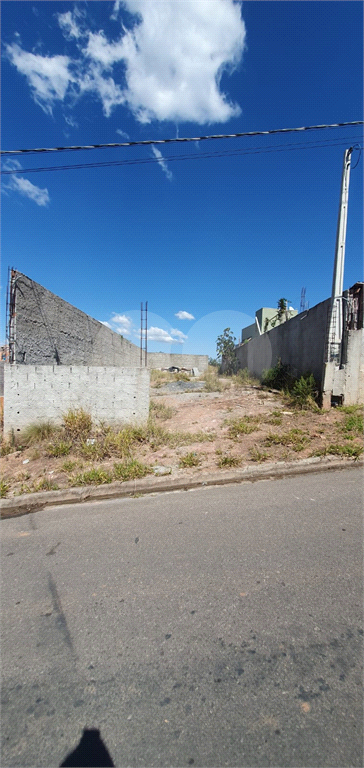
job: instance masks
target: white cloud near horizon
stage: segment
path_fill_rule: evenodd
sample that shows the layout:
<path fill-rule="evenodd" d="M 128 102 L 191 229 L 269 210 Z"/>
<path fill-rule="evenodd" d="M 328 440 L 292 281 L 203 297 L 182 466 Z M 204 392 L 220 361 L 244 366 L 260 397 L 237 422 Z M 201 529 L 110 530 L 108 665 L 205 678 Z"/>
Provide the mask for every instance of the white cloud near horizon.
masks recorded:
<path fill-rule="evenodd" d="M 47 188 L 42 189 L 33 184 L 27 179 L 21 176 L 16 174 L 9 176 L 10 182 L 3 184 L 3 188 L 5 191 L 9 190 L 17 192 L 23 196 L 27 197 L 35 202 L 39 206 L 47 206 L 50 201 L 49 193 Z M 3 168 L 5 170 L 20 170 L 22 167 L 19 161 L 15 159 L 9 159 L 4 163 Z"/>
<path fill-rule="evenodd" d="M 184 319 L 189 320 L 193 320 L 195 319 L 193 315 L 185 311 L 180 311 L 176 313 L 175 312 L 175 316 L 179 318 L 180 320 Z"/>
<path fill-rule="evenodd" d="M 157 159 L 158 164 L 162 169 L 162 170 L 166 176 L 166 178 L 170 181 L 172 180 L 173 176 L 172 172 L 169 169 L 167 163 L 159 149 L 153 145 L 151 148 L 155 158 Z"/>
<path fill-rule="evenodd" d="M 131 335 L 132 330 L 133 326 L 132 320 L 127 315 L 114 313 L 110 321 L 113 330 L 122 335 L 125 336 Z"/>
<path fill-rule="evenodd" d="M 64 103 L 70 97 L 74 99 L 87 92 L 95 93 L 102 103 L 104 113 L 107 118 L 117 105 L 126 105 L 139 123 L 147 124 L 153 120 L 203 123 L 224 122 L 241 113 L 240 106 L 230 102 L 220 88 L 222 73 L 232 71 L 239 65 L 245 46 L 245 26 L 241 16 L 241 0 L 185 0 L 177 3 L 173 0 L 158 2 L 154 0 L 116 0 L 111 18 L 121 24 L 119 39 L 110 40 L 104 30 L 92 31 L 86 27 L 86 14 L 76 9 L 57 15 L 58 23 L 65 38 L 75 44 L 78 53 L 73 57 L 62 55 L 44 56 L 26 51 L 16 42 L 6 46 L 6 55 L 19 72 L 27 78 L 34 100 L 50 116 L 56 102 Z M 122 22 L 122 8 L 134 15 L 135 23 L 131 29 L 126 29 Z M 113 76 L 113 66 L 120 63 L 124 64 L 124 75 L 119 75 L 119 82 Z"/>
<path fill-rule="evenodd" d="M 188 339 L 182 333 L 173 329 L 169 332 L 161 328 L 151 326 L 148 330 L 148 341 L 155 341 L 170 344 L 178 343 L 179 344 L 183 344 L 185 339 Z M 175 337 L 177 334 L 178 338 L 173 338 L 172 333 Z M 180 333 L 184 338 L 180 338 Z M 140 335 L 140 328 L 139 333 Z"/>

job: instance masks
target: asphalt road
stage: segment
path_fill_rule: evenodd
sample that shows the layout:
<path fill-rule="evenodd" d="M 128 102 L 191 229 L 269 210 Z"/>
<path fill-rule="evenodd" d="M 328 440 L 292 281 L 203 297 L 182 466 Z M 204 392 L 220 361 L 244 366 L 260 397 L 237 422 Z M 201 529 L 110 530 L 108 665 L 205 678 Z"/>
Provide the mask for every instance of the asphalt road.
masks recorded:
<path fill-rule="evenodd" d="M 362 731 L 362 470 L 356 468 L 277 480 L 47 509 L 34 514 L 2 521 L 2 766 L 59 766 L 80 741 L 84 729 L 97 728 L 115 766 L 348 766 L 363 766 Z"/>

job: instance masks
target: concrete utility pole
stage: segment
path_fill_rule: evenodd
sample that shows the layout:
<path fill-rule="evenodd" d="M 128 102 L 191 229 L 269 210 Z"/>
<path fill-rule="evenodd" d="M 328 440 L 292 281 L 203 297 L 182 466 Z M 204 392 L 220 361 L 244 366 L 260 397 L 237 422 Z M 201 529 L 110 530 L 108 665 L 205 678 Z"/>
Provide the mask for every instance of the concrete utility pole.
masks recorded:
<path fill-rule="evenodd" d="M 339 370 L 341 359 L 341 349 L 343 334 L 343 283 L 346 235 L 351 156 L 353 149 L 352 147 L 344 151 L 343 168 L 342 172 L 341 193 L 338 218 L 331 301 L 328 323 L 322 381 L 322 407 L 326 408 L 331 406 L 333 394 L 337 395 L 337 390 L 342 393 L 344 386 L 340 376 L 344 372 Z"/>
<path fill-rule="evenodd" d="M 329 355 L 329 360 L 335 359 L 335 363 L 339 364 L 340 360 L 340 347 L 342 339 L 343 327 L 343 311 L 342 300 L 345 252 L 349 188 L 352 147 L 344 151 L 344 155 L 341 188 L 341 194 L 338 218 L 334 267 L 333 276 L 331 300 L 331 313 L 329 333 L 329 342 L 330 346 Z"/>

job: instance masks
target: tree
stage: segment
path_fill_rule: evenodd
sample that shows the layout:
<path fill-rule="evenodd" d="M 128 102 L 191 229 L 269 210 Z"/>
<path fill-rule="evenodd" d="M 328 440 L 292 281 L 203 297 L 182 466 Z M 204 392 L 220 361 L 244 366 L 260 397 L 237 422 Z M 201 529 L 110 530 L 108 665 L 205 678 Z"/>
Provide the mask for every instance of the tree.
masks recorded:
<path fill-rule="evenodd" d="M 223 365 L 224 374 L 231 375 L 237 371 L 238 363 L 235 352 L 235 345 L 236 339 L 233 335 L 230 328 L 228 326 L 217 339 L 216 343 L 217 357 L 220 363 L 220 369 Z"/>
<path fill-rule="evenodd" d="M 285 316 L 285 320 L 289 320 L 288 304 L 288 300 L 284 298 L 279 298 L 277 306 L 277 314 L 270 319 L 267 317 L 265 321 L 264 332 L 268 331 L 269 324 L 273 329 L 278 321 L 280 324 Z"/>

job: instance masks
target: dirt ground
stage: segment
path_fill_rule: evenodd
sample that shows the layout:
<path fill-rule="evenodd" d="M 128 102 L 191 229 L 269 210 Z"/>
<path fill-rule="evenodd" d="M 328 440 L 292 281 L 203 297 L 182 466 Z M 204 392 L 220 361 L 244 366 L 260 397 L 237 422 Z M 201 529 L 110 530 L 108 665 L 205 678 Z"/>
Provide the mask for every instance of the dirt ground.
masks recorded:
<path fill-rule="evenodd" d="M 200 472 L 222 471 L 268 461 L 298 460 L 315 455 L 336 454 L 355 461 L 361 451 L 362 439 L 356 415 L 350 420 L 350 409 L 331 409 L 327 411 L 293 410 L 280 395 L 254 386 L 238 387 L 232 386 L 224 392 L 185 391 L 177 392 L 151 386 L 152 416 L 154 422 L 176 438 L 172 443 L 157 445 L 144 440 L 133 447 L 132 457 L 148 467 L 150 472 L 157 475 L 190 476 Z M 51 457 L 47 453 L 47 441 L 7 454 L 1 458 L 2 496 L 10 497 L 41 490 L 71 487 L 80 473 L 95 469 L 104 470 L 106 474 L 94 482 L 108 482 L 118 457 L 114 455 L 97 460 L 83 456 L 71 447 L 68 456 Z M 191 442 L 178 439 L 178 433 L 194 433 L 195 438 L 191 435 Z"/>

